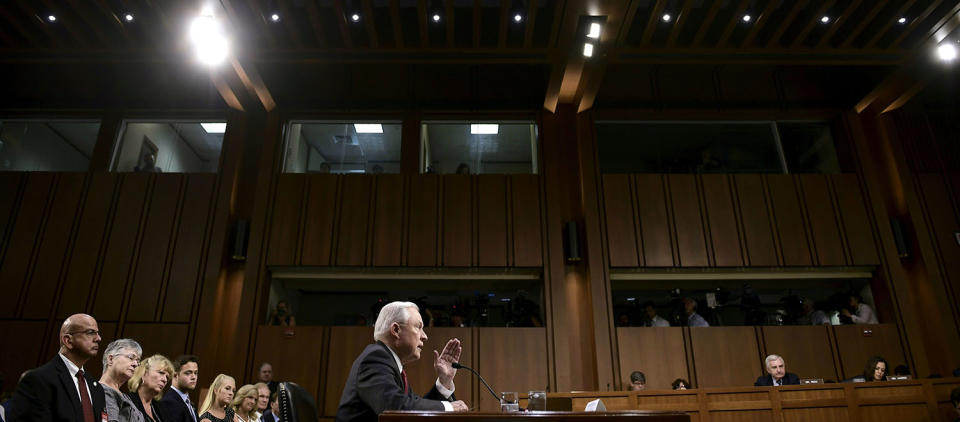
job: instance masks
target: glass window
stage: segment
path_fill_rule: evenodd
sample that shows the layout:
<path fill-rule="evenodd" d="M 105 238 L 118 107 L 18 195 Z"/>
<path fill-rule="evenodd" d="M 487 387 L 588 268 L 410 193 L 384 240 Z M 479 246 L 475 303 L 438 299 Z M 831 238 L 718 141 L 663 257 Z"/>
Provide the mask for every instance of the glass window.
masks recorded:
<path fill-rule="evenodd" d="M 363 122 L 344 123 L 295 121 L 288 125 L 286 136 L 286 149 L 283 169 L 284 173 L 391 173 L 395 174 L 400 172 L 401 147 L 401 123 Z"/>
<path fill-rule="evenodd" d="M 783 149 L 788 171 L 792 173 L 818 173 L 835 174 L 841 172 L 841 166 L 829 123 L 825 122 L 777 122 L 779 136 Z"/>
<path fill-rule="evenodd" d="M 115 152 L 113 170 L 119 172 L 211 173 L 218 171 L 224 133 L 226 129 L 226 121 L 193 121 L 189 122 L 179 121 L 126 121 L 123 126 L 119 143 Z"/>
<path fill-rule="evenodd" d="M 537 174 L 537 128 L 534 122 L 509 122 L 465 123 L 436 122 L 423 124 L 421 135 L 421 172 L 426 173 L 451 174 Z"/>
<path fill-rule="evenodd" d="M 0 122 L 0 171 L 87 171 L 97 139 L 100 123 L 96 121 L 27 121 L 5 120 Z"/>

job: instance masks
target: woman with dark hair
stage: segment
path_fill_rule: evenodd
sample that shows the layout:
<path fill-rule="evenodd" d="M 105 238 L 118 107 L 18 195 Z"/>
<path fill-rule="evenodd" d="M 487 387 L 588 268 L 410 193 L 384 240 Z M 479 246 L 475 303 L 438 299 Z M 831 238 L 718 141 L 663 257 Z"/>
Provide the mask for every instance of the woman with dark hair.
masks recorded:
<path fill-rule="evenodd" d="M 868 360 L 863 373 L 864 380 L 868 382 L 875 381 L 885 381 L 888 365 L 887 361 L 883 357 L 875 356 Z"/>
<path fill-rule="evenodd" d="M 672 389 L 675 390 L 685 390 L 689 388 L 690 388 L 689 382 L 687 380 L 680 378 L 675 379 L 672 384 Z"/>

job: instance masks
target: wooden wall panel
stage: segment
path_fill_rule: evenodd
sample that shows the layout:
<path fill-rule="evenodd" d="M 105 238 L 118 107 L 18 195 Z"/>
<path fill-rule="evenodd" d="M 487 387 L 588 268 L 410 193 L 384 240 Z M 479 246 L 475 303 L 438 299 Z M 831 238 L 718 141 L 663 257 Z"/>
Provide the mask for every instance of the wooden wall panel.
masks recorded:
<path fill-rule="evenodd" d="M 401 266 L 403 207 L 404 194 L 403 183 L 403 175 L 377 175 L 376 180 L 376 190 L 374 216 L 373 264 L 377 266 Z"/>
<path fill-rule="evenodd" d="M 172 239 L 179 203 L 181 186 L 184 176 L 179 174 L 157 174 L 148 208 L 133 279 L 131 281 L 131 291 L 128 301 L 126 321 L 154 321 L 161 302 L 161 288 L 164 283 L 168 252 Z"/>
<path fill-rule="evenodd" d="M 766 178 L 769 188 L 776 226 L 783 258 L 784 266 L 807 266 L 812 264 L 812 258 L 802 213 L 801 203 L 799 201 L 794 177 L 787 175 L 768 175 Z"/>
<path fill-rule="evenodd" d="M 541 267 L 543 262 L 541 224 L 541 208 L 539 184 L 540 178 L 536 175 L 514 175 L 510 177 L 511 189 L 511 203 L 513 254 L 513 265 L 520 267 Z"/>
<path fill-rule="evenodd" d="M 960 286 L 960 251 L 953 233 L 960 232 L 960 225 L 951 203 L 950 191 L 939 174 L 918 174 L 918 179 L 929 217 L 930 237 L 941 255 L 942 267 L 945 272 L 946 283 L 953 281 L 954 286 Z"/>
<path fill-rule="evenodd" d="M 273 210 L 269 232 L 269 240 L 267 246 L 267 265 L 296 265 L 296 254 L 299 235 L 299 227 L 306 176 L 302 174 L 289 174 L 285 173 L 279 175 L 276 190 L 276 194 L 273 200 Z"/>
<path fill-rule="evenodd" d="M 24 177 L 24 173 L 16 172 L 0 172 L 0 197 L 7 199 L 0 202 L 0 257 L 3 256 L 7 235 L 12 229 L 14 223 L 13 216 L 19 201 L 19 194 L 22 181 Z"/>
<path fill-rule="evenodd" d="M 804 201 L 806 205 L 817 265 L 826 266 L 840 266 L 846 264 L 843 243 L 841 237 L 841 228 L 838 223 L 833 201 L 830 194 L 827 177 L 823 175 L 806 174 L 798 176 L 802 186 Z"/>
<path fill-rule="evenodd" d="M 52 359 L 56 355 L 43 353 L 42 347 L 46 333 L 46 321 L 0 321 L 0 344 L 17 346 L 0 347 L 0 376 L 4 381 L 4 391 L 13 391 L 21 374 L 25 371 L 33 368 Z"/>
<path fill-rule="evenodd" d="M 889 363 L 888 372 L 892 373 L 894 367 L 906 363 L 903 349 L 900 342 L 896 324 L 877 324 L 875 325 L 842 325 L 833 327 L 842 368 L 841 376 L 846 379 L 862 374 L 867 361 L 870 357 L 878 355 L 884 357 Z"/>
<path fill-rule="evenodd" d="M 890 422 L 923 421 L 928 421 L 932 422 L 927 413 L 927 409 L 925 404 L 897 404 L 897 405 L 863 406 L 859 408 L 860 416 L 862 421 Z"/>
<path fill-rule="evenodd" d="M 122 175 L 116 207 L 110 227 L 106 248 L 102 255 L 104 264 L 96 288 L 96 294 L 94 298 L 93 315 L 104 321 L 114 321 L 119 319 L 122 305 L 124 304 L 124 294 L 127 283 L 130 278 L 130 268 L 135 256 L 138 234 L 141 225 L 145 199 L 150 183 L 151 175 L 143 173 L 132 173 Z"/>
<path fill-rule="evenodd" d="M 64 280 L 57 317 L 62 319 L 74 313 L 86 311 L 88 301 L 91 295 L 102 248 L 106 243 L 108 222 L 110 217 L 114 194 L 117 187 L 120 176 L 114 173 L 94 173 L 91 178 L 79 223 L 76 238 Z"/>
<path fill-rule="evenodd" d="M 85 174 L 77 173 L 64 173 L 59 175 L 54 196 L 50 204 L 51 208 L 40 242 L 37 257 L 28 286 L 22 314 L 23 318 L 45 319 L 51 316 L 62 278 L 62 271 L 68 256 L 70 242 L 78 212 L 84 186 Z"/>
<path fill-rule="evenodd" d="M 611 174 L 604 174 L 602 180 L 604 215 L 606 225 L 608 253 L 611 267 L 635 267 L 640 266 L 637 237 L 636 219 L 629 175 Z"/>
<path fill-rule="evenodd" d="M 274 379 L 294 382 L 316 396 L 321 389 L 320 381 L 325 374 L 323 369 L 325 340 L 328 327 L 315 326 L 311 327 L 301 326 L 296 327 L 295 334 L 291 336 L 285 335 L 286 327 L 261 325 L 257 327 L 252 370 L 259 371 L 259 365 L 263 362 L 272 362 Z M 244 379 L 257 379 L 253 373 Z"/>
<path fill-rule="evenodd" d="M 778 261 L 773 232 L 772 220 L 767 208 L 762 180 L 762 176 L 756 175 L 735 175 L 735 182 L 744 235 L 744 241 L 747 252 L 747 266 L 778 266 Z"/>
<path fill-rule="evenodd" d="M 546 332 L 544 328 L 506 328 L 482 327 L 478 329 L 478 359 L 476 369 L 493 386 L 501 391 L 515 391 L 522 394 L 532 390 L 545 390 L 549 385 L 547 370 Z M 497 411 L 500 403 L 494 401 L 488 394 L 482 394 L 478 392 L 479 403 L 475 406 L 482 411 Z"/>
<path fill-rule="evenodd" d="M 306 218 L 304 218 L 302 248 L 300 261 L 302 265 L 330 265 L 333 246 L 334 223 L 338 204 L 337 198 L 338 176 L 331 174 L 312 174 L 307 177 Z"/>
<path fill-rule="evenodd" d="M 168 285 L 163 300 L 163 306 L 160 318 L 164 322 L 189 322 L 193 309 L 193 301 L 196 291 L 200 286 L 204 248 L 209 219 L 209 214 L 216 201 L 214 196 L 216 180 L 216 175 L 206 174 L 194 174 L 188 176 L 175 239 L 175 243 L 172 252 Z"/>
<path fill-rule="evenodd" d="M 736 267 L 744 265 L 737 219 L 728 175 L 702 175 L 701 178 L 708 224 L 710 244 L 713 251 L 715 266 L 722 267 Z"/>
<path fill-rule="evenodd" d="M 407 266 L 437 266 L 439 223 L 440 219 L 438 198 L 440 175 L 420 175 L 410 177 L 409 183 L 410 189 L 408 204 L 408 225 L 406 245 L 407 249 Z"/>
<path fill-rule="evenodd" d="M 442 224 L 443 229 L 442 236 L 442 244 L 443 266 L 452 266 L 457 267 L 470 266 L 472 262 L 473 209 L 472 198 L 472 187 L 473 177 L 465 175 L 444 175 L 443 179 Z"/>
<path fill-rule="evenodd" d="M 787 326 L 767 327 L 761 327 L 764 350 L 763 355 L 777 354 L 783 357 L 787 371 L 798 374 L 802 378 L 822 378 L 826 380 L 836 380 L 839 376 L 834 364 L 833 353 L 830 340 L 830 326 Z M 761 369 L 757 376 L 765 374 L 765 370 Z"/>
<path fill-rule="evenodd" d="M 752 386 L 755 381 L 762 363 L 754 326 L 739 326 L 737 327 L 712 327 L 688 328 L 692 346 L 698 388 L 732 387 L 737 386 Z"/>
<path fill-rule="evenodd" d="M 503 267 L 507 266 L 507 254 L 508 250 L 507 237 L 507 202 L 506 177 L 502 175 L 481 175 L 476 177 L 477 187 L 477 265 L 482 266 Z"/>
<path fill-rule="evenodd" d="M 0 289 L 3 293 L 0 297 L 0 318 L 9 318 L 14 317 L 21 295 L 25 290 L 29 277 L 30 265 L 38 245 L 45 212 L 49 198 L 53 188 L 55 177 L 53 173 L 32 173 L 27 176 L 26 183 L 15 221 L 10 235 L 9 244 L 2 259 L 2 271 L 0 271 Z"/>
<path fill-rule="evenodd" d="M 625 389 L 630 380 L 629 374 L 637 369 L 645 374 L 647 381 L 647 389 L 655 390 L 660 389 L 668 390 L 672 388 L 671 384 L 674 379 L 679 378 L 690 380 L 686 358 L 685 345 L 683 337 L 684 328 L 678 327 L 650 328 L 644 327 L 617 327 L 617 338 L 622 385 L 612 387 L 615 391 Z"/>
<path fill-rule="evenodd" d="M 335 416 L 339 401 L 352 364 L 367 345 L 374 343 L 372 327 L 330 327 L 326 367 L 326 377 L 322 379 L 324 383 L 324 395 L 318 406 L 322 405 L 321 416 L 330 417 Z"/>
<path fill-rule="evenodd" d="M 782 410 L 783 422 L 797 422 L 820 421 L 846 421 L 851 420 L 848 411 L 847 407 L 824 407 L 820 408 L 810 408 L 800 409 L 790 408 Z"/>
<path fill-rule="evenodd" d="M 366 261 L 371 207 L 371 198 L 373 187 L 373 176 L 367 175 L 343 175 L 340 199 L 339 222 L 337 240 L 336 261 L 337 265 L 354 266 L 365 265 Z"/>
<path fill-rule="evenodd" d="M 640 222 L 643 260 L 643 265 L 649 267 L 667 267 L 674 266 L 672 246 L 673 245 L 662 178 L 660 175 L 644 174 L 635 176 L 635 181 L 637 200 L 637 210 Z"/>
<path fill-rule="evenodd" d="M 833 179 L 842 221 L 842 225 L 849 247 L 851 265 L 879 265 L 879 258 L 871 229 L 870 220 L 865 207 L 864 199 L 855 174 L 843 174 L 830 177 Z"/>
<path fill-rule="evenodd" d="M 178 355 L 194 352 L 186 349 L 187 345 L 188 324 L 137 323 L 129 323 L 123 326 L 121 337 L 133 339 L 140 343 L 143 350 L 142 357 L 148 357 L 158 353 L 170 359 L 175 359 Z M 238 378 L 238 383 L 243 383 Z"/>
<path fill-rule="evenodd" d="M 708 256 L 700 204 L 695 175 L 672 174 L 668 176 L 676 239 L 676 246 L 679 259 L 679 265 L 685 267 L 708 267 Z"/>
<path fill-rule="evenodd" d="M 437 379 L 436 372 L 433 367 L 434 356 L 433 351 L 441 352 L 447 341 L 453 338 L 461 339 L 462 350 L 459 362 L 470 367 L 474 367 L 475 361 L 472 351 L 475 341 L 473 337 L 474 330 L 470 328 L 440 327 L 426 327 L 428 339 L 425 343 L 419 360 L 415 362 L 405 365 L 404 369 L 407 374 L 409 384 L 417 394 L 423 395 L 430 391 Z M 473 392 L 473 383 L 474 377 L 468 370 L 459 370 L 454 380 L 455 386 L 455 394 L 458 399 L 465 400 L 469 405 L 473 406 L 471 399 Z"/>

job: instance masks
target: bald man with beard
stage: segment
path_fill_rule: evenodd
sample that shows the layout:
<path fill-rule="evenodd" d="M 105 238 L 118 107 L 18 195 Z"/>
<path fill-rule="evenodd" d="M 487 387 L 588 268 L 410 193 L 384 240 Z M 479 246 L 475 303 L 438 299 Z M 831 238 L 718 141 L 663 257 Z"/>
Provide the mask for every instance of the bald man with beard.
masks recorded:
<path fill-rule="evenodd" d="M 59 334 L 60 349 L 56 357 L 46 364 L 27 373 L 18 386 L 11 401 L 11 411 L 13 417 L 8 416 L 8 420 L 15 421 L 85 422 L 98 422 L 106 420 L 104 388 L 92 377 L 83 370 L 84 363 L 97 356 L 101 339 L 96 319 L 86 314 L 76 314 L 67 318 L 61 327 Z"/>

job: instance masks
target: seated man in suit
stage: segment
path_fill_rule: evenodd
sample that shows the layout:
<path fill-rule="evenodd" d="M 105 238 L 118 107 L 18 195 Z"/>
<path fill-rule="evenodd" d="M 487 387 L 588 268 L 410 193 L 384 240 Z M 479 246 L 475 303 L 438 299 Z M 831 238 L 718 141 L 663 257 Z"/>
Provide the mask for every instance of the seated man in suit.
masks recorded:
<path fill-rule="evenodd" d="M 196 422 L 198 418 L 195 408 L 189 397 L 189 393 L 195 390 L 198 378 L 198 357 L 193 355 L 181 355 L 173 362 L 175 371 L 171 384 L 171 388 L 165 393 L 158 406 L 163 422 Z"/>
<path fill-rule="evenodd" d="M 799 378 L 796 374 L 790 373 L 785 371 L 785 364 L 782 357 L 775 354 L 771 354 L 765 358 L 765 367 L 768 374 L 758 377 L 754 385 L 757 386 L 769 386 L 796 385 L 800 384 Z"/>
<path fill-rule="evenodd" d="M 380 413 L 387 410 L 409 410 L 462 411 L 468 410 L 465 402 L 453 398 L 455 370 L 451 364 L 458 362 L 462 350 L 459 339 L 448 340 L 441 354 L 434 350 L 434 368 L 438 377 L 432 390 L 423 397 L 416 395 L 410 387 L 403 366 L 419 359 L 424 343 L 428 338 L 424 329 L 418 306 L 410 302 L 392 302 L 382 308 L 375 324 L 374 338 L 376 343 L 368 345 L 352 365 L 343 391 L 335 418 L 335 422 L 376 422 Z"/>
<path fill-rule="evenodd" d="M 58 355 L 45 365 L 30 371 L 23 377 L 14 394 L 11 405 L 14 414 L 5 418 L 11 421 L 39 421 L 90 422 L 106 420 L 104 389 L 95 379 L 84 372 L 83 365 L 90 359 L 96 357 L 101 339 L 97 322 L 93 317 L 83 314 L 76 314 L 67 318 L 62 325 L 59 334 L 60 349 Z"/>

